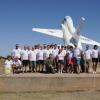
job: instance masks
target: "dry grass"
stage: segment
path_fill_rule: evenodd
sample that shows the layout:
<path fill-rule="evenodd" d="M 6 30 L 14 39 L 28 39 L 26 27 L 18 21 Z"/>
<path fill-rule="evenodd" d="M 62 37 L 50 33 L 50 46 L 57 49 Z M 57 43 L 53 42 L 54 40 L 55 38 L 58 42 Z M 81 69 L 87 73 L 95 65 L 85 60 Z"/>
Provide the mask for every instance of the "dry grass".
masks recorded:
<path fill-rule="evenodd" d="M 0 61 L 0 74 L 3 74 L 4 72 L 4 62 L 5 60 L 1 58 Z"/>

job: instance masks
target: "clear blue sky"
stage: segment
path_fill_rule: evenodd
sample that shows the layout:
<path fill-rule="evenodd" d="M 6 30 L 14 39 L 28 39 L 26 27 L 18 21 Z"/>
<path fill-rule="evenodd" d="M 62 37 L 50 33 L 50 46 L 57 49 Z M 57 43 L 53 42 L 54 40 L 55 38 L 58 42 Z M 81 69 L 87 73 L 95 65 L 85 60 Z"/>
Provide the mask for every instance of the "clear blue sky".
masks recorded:
<path fill-rule="evenodd" d="M 25 44 L 30 44 L 30 45 L 38 43 L 62 43 L 62 40 L 57 38 L 52 37 L 43 35 L 44 34 L 32 32 L 32 28 L 34 27 L 47 28 L 56 28 L 56 29 L 60 28 L 60 25 L 63 18 L 67 15 L 71 16 L 73 18 L 75 26 L 77 26 L 79 22 L 81 16 L 83 16 L 87 19 L 86 20 L 85 26 L 81 32 L 81 34 L 86 36 L 90 38 L 95 40 L 100 41 L 100 0 L 0 0 L 0 55 L 6 56 L 14 46 L 17 43 L 19 43 L 21 47 Z"/>

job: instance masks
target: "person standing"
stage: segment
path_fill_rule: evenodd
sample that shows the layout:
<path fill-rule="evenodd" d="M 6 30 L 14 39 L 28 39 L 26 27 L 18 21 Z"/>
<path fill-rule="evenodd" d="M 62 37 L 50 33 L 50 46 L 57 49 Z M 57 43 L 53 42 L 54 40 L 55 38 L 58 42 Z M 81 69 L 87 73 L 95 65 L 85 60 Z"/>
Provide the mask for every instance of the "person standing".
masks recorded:
<path fill-rule="evenodd" d="M 92 59 L 93 67 L 92 65 L 93 69 L 93 74 L 96 74 L 96 72 L 98 61 L 99 53 L 98 46 L 96 45 L 94 45 L 94 47 L 92 51 Z"/>
<path fill-rule="evenodd" d="M 73 47 L 71 45 L 67 51 L 67 72 L 73 73 L 74 69 L 73 71 Z"/>
<path fill-rule="evenodd" d="M 84 52 L 84 56 L 85 64 L 85 72 L 88 73 L 89 72 L 89 68 L 91 59 L 92 52 L 89 48 L 89 44 L 88 46 L 87 44 L 86 49 Z"/>
<path fill-rule="evenodd" d="M 30 67 L 30 71 L 32 72 L 35 72 L 36 70 L 36 55 L 35 48 L 33 46 L 31 51 L 30 49 L 28 56 L 29 56 L 29 61 L 30 65 L 29 63 Z"/>
<path fill-rule="evenodd" d="M 36 58 L 37 58 L 37 67 L 36 70 L 38 70 L 39 72 L 43 72 L 44 61 L 43 61 L 43 47 L 42 46 L 40 46 L 38 52 L 37 52 Z M 39 69 L 39 70 L 38 70 Z"/>
<path fill-rule="evenodd" d="M 100 65 L 100 48 L 99 51 L 99 58 L 98 56 L 99 60 L 99 67 Z"/>
<path fill-rule="evenodd" d="M 19 44 L 16 44 L 15 47 L 16 48 L 12 50 L 11 55 L 11 56 L 13 59 L 18 58 L 20 59 L 21 55 L 20 56 L 21 50 L 19 46 Z"/>
<path fill-rule="evenodd" d="M 29 54 L 28 50 L 28 46 L 26 45 L 25 45 L 23 50 L 21 52 L 21 57 L 23 68 L 23 73 L 26 72 L 27 72 L 27 67 L 29 62 L 28 59 L 28 52 Z"/>
<path fill-rule="evenodd" d="M 62 49 L 60 49 L 58 55 L 57 54 L 58 66 L 58 71 L 59 73 L 63 73 L 64 65 L 64 56 L 65 56 Z"/>
<path fill-rule="evenodd" d="M 81 57 L 81 52 L 80 48 L 76 47 L 78 46 L 76 44 L 75 47 L 73 51 L 74 61 L 74 66 L 75 64 L 74 69 L 76 73 L 80 73 L 81 71 L 80 63 Z"/>
<path fill-rule="evenodd" d="M 46 60 L 48 59 L 50 52 L 46 45 L 44 45 L 43 50 L 43 60 L 44 64 L 43 67 L 43 72 L 46 72 Z"/>

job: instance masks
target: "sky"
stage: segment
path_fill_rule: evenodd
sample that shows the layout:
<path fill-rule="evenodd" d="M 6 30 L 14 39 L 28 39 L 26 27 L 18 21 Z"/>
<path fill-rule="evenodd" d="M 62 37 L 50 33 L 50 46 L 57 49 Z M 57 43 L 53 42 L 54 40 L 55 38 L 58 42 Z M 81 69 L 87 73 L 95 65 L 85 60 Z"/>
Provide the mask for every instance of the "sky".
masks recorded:
<path fill-rule="evenodd" d="M 47 43 L 45 44 L 54 43 L 60 44 L 63 43 L 62 39 L 57 38 L 45 35 L 40 33 L 35 32 L 31 32 L 33 27 L 46 28 L 60 29 L 60 25 L 62 21 L 65 16 L 71 16 L 74 22 L 76 28 L 79 23 L 80 17 L 85 17 L 86 21 L 84 27 L 81 32 L 80 34 L 84 35 L 84 36 L 88 37 L 97 41 L 100 41 L 100 0 L 0 0 L 0 55 L 2 56 L 6 56 L 10 53 L 13 48 L 15 48 L 15 44 L 17 43 L 21 46 L 19 47 L 23 47 L 24 44 L 28 44 L 31 46 L 35 44 L 41 43 L 42 44 Z"/>

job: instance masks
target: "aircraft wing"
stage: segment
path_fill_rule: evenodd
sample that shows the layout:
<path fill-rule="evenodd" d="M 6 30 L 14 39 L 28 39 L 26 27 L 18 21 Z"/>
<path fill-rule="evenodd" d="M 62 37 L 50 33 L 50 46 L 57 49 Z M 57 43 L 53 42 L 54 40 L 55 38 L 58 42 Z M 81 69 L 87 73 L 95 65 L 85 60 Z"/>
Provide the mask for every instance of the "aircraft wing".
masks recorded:
<path fill-rule="evenodd" d="M 38 32 L 52 36 L 58 37 L 59 38 L 63 38 L 63 32 L 61 30 L 57 29 L 46 29 L 36 28 L 32 28 L 32 31 Z"/>
<path fill-rule="evenodd" d="M 32 28 L 32 31 L 37 32 L 39 32 L 47 35 L 54 36 L 59 38 L 63 38 L 63 34 L 62 30 L 58 29 L 46 29 L 36 28 Z M 79 43 L 82 43 L 90 45 L 96 45 L 100 46 L 100 43 L 86 37 L 80 35 L 79 39 Z"/>
<path fill-rule="evenodd" d="M 79 41 L 79 42 L 91 45 L 96 45 L 100 46 L 100 43 L 88 38 L 83 36 L 80 36 Z"/>
<path fill-rule="evenodd" d="M 32 28 L 32 31 L 39 32 L 47 35 L 54 36 L 59 38 L 63 38 L 63 32 L 61 30 L 57 29 L 46 29 L 36 28 Z"/>

